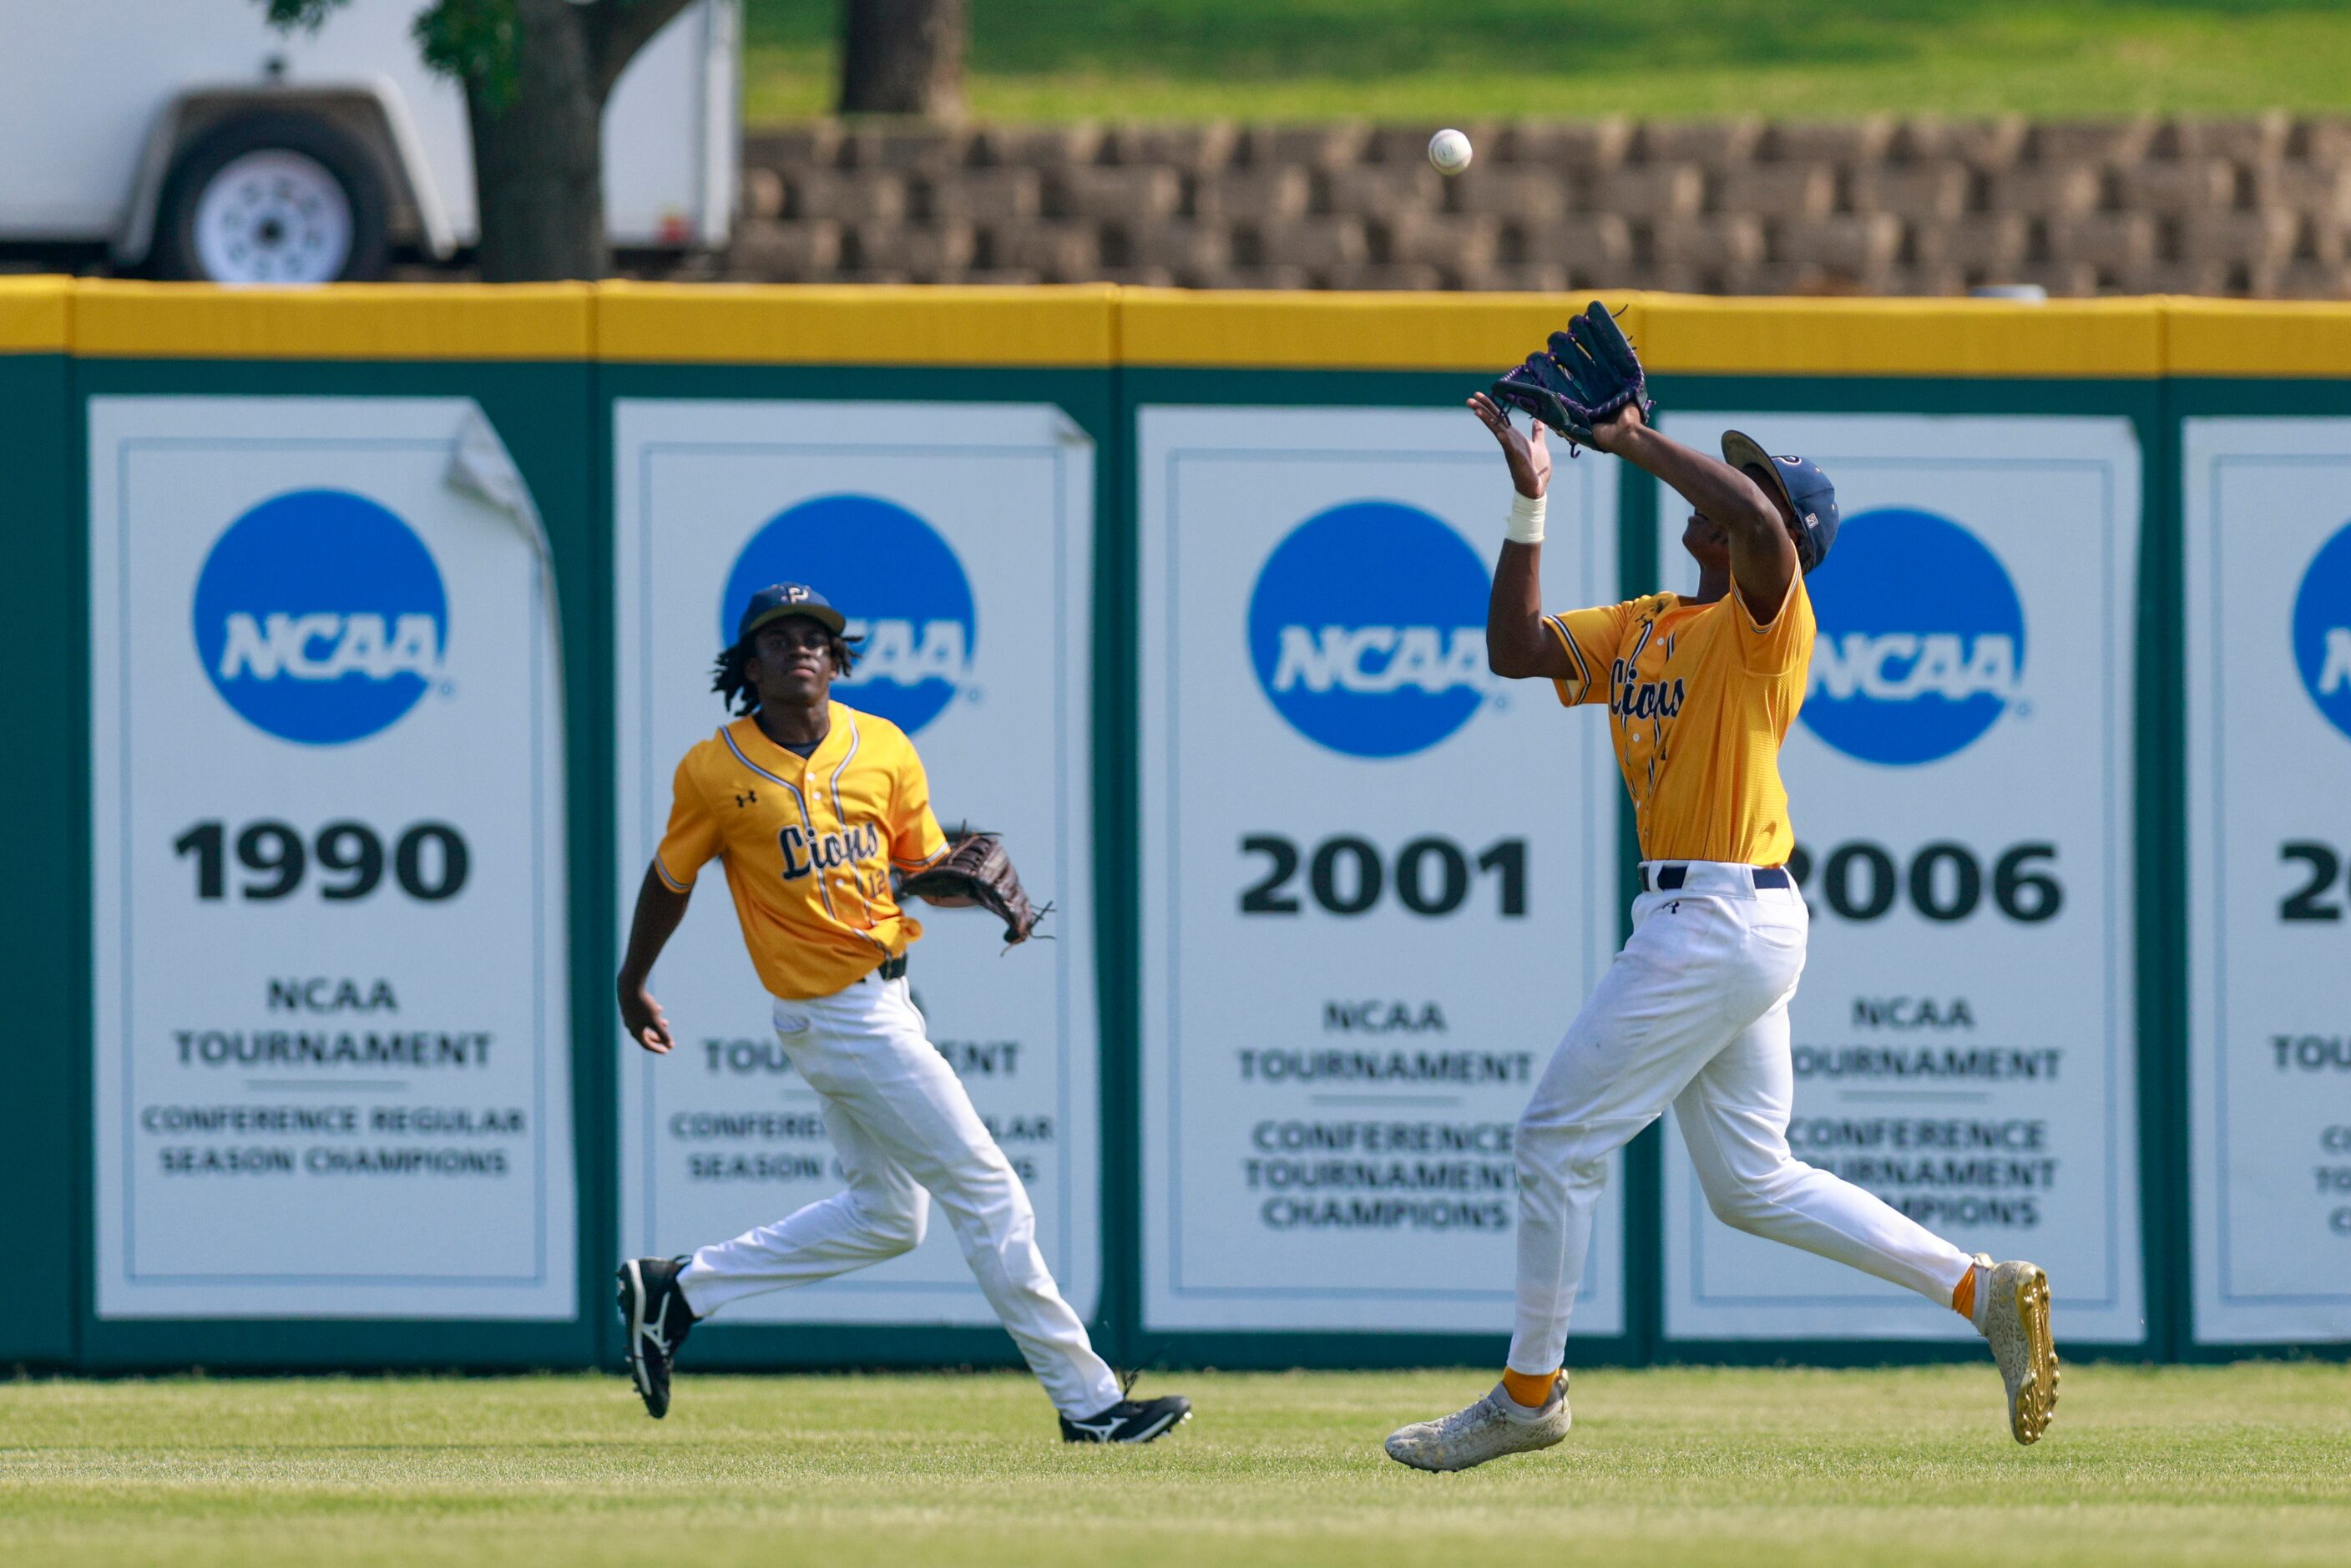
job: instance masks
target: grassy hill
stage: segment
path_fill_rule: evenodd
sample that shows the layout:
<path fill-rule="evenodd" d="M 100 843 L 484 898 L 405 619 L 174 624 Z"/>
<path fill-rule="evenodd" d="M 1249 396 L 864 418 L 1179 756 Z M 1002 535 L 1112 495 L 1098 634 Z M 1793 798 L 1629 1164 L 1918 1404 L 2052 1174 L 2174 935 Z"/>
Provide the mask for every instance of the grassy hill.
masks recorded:
<path fill-rule="evenodd" d="M 1107 118 L 1361 119 L 1413 121 L 1623 114 L 1696 118 L 1743 113 L 1828 120 L 1880 110 L 2102 118 L 2142 110 L 2223 115 L 2274 107 L 2301 110 L 2351 110 L 2351 6 L 2343 0 L 969 0 L 974 35 L 967 94 L 975 115 L 1007 121 Z M 831 102 L 836 0 L 747 0 L 747 117 L 756 124 L 822 114 Z"/>

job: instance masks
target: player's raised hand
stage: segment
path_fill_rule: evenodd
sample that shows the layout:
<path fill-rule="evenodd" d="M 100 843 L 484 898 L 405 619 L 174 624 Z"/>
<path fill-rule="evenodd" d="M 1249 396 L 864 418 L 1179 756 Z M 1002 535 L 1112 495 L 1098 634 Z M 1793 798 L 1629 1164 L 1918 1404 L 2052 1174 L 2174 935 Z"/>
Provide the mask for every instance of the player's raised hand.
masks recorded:
<path fill-rule="evenodd" d="M 647 989 L 642 986 L 622 988 L 620 1005 L 624 1026 L 631 1037 L 644 1049 L 656 1054 L 668 1054 L 676 1043 L 664 1013 Z"/>
<path fill-rule="evenodd" d="M 1510 421 L 1507 413 L 1484 392 L 1472 394 L 1466 404 L 1494 435 L 1503 451 L 1516 489 L 1522 495 L 1532 498 L 1545 495 L 1552 470 L 1552 458 L 1548 450 L 1544 430 L 1541 423 L 1532 423 L 1529 432 L 1521 434 Z"/>
<path fill-rule="evenodd" d="M 1629 403 L 1596 420 L 1593 423 L 1590 444 L 1597 450 L 1611 454 L 1618 453 L 1632 437 L 1633 433 L 1646 426 L 1646 422 L 1638 403 Z"/>

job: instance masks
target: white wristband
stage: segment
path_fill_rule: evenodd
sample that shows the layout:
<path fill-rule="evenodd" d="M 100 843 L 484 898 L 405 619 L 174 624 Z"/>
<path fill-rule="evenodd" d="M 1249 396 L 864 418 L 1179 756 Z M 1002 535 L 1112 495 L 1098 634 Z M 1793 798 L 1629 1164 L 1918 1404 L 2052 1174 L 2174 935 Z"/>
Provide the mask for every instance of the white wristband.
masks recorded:
<path fill-rule="evenodd" d="M 1531 497 L 1514 492 L 1510 511 L 1506 522 L 1505 531 L 1507 539 L 1527 545 L 1540 544 L 1543 539 L 1547 497 L 1543 496 Z"/>

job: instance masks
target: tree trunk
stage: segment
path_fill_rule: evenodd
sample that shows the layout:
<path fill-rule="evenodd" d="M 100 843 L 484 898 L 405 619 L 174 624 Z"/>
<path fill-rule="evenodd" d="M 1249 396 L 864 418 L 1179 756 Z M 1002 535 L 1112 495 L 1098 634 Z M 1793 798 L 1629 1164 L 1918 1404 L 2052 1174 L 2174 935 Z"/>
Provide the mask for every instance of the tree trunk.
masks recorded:
<path fill-rule="evenodd" d="M 841 0 L 842 25 L 841 79 L 839 110 L 841 113 L 916 115 L 937 119 L 952 118 L 961 113 L 963 66 L 967 42 L 966 0 Z"/>
<path fill-rule="evenodd" d="M 599 89 L 588 24 L 590 9 L 564 0 L 515 0 L 516 61 L 511 95 L 503 103 L 492 102 L 492 89 L 475 79 L 465 83 L 479 206 L 481 276 L 491 282 L 601 278 L 608 274 L 611 261 L 601 190 L 601 120 L 605 93 Z"/>

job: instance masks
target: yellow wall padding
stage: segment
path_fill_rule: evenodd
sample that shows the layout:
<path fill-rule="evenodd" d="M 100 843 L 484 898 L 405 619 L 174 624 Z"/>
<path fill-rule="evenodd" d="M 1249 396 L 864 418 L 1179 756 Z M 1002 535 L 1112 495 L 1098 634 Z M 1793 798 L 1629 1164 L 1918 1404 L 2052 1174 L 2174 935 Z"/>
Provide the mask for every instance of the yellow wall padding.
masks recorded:
<path fill-rule="evenodd" d="M 72 344 L 75 354 L 90 357 L 371 360 L 564 361 L 592 357 L 596 290 L 590 285 L 346 285 L 317 288 L 222 287 L 90 280 L 76 286 Z"/>
<path fill-rule="evenodd" d="M 2296 303 L 2179 298 L 2166 301 L 2168 373 L 2181 376 L 2351 379 L 2351 305 L 2337 303 Z"/>
<path fill-rule="evenodd" d="M 2057 300 L 2042 303 L 1967 299 L 1742 298 L 1653 295 L 1645 297 L 1646 336 L 1635 339 L 1646 365 L 1661 372 L 1737 374 L 2145 379 L 2163 374 L 2162 298 Z"/>
<path fill-rule="evenodd" d="M 1544 343 L 1547 336 L 1589 303 L 1592 295 L 1226 292 L 1129 288 L 1121 292 L 1119 313 L 1121 362 L 1142 366 L 1480 371 L 1497 376 Z M 1640 341 L 1642 298 L 1617 292 L 1607 297 L 1627 331 Z"/>
<path fill-rule="evenodd" d="M 1587 304 L 1588 295 L 1188 292 L 1094 285 L 1053 287 L 698 286 L 653 284 L 354 285 L 316 288 L 237 288 L 48 277 L 0 277 L 0 353 L 68 350 L 85 357 L 393 361 L 604 361 L 619 362 L 1087 368 L 1136 366 L 1468 371 L 1499 375 Z M 1665 374 L 2142 380 L 2165 375 L 2351 379 L 2351 305 L 2157 298 L 2029 303 L 1970 299 L 1743 298 L 1616 293 L 1607 296 L 1649 368 Z"/>
<path fill-rule="evenodd" d="M 0 277 L 0 353 L 62 352 L 68 345 L 72 282 L 62 277 Z"/>
<path fill-rule="evenodd" d="M 881 365 L 904 364 L 1036 367 L 1102 367 L 1114 362 L 1116 288 L 1107 285 L 1024 287 L 840 287 L 645 285 L 613 283 L 601 287 L 599 329 L 600 356 L 611 361 Z"/>

